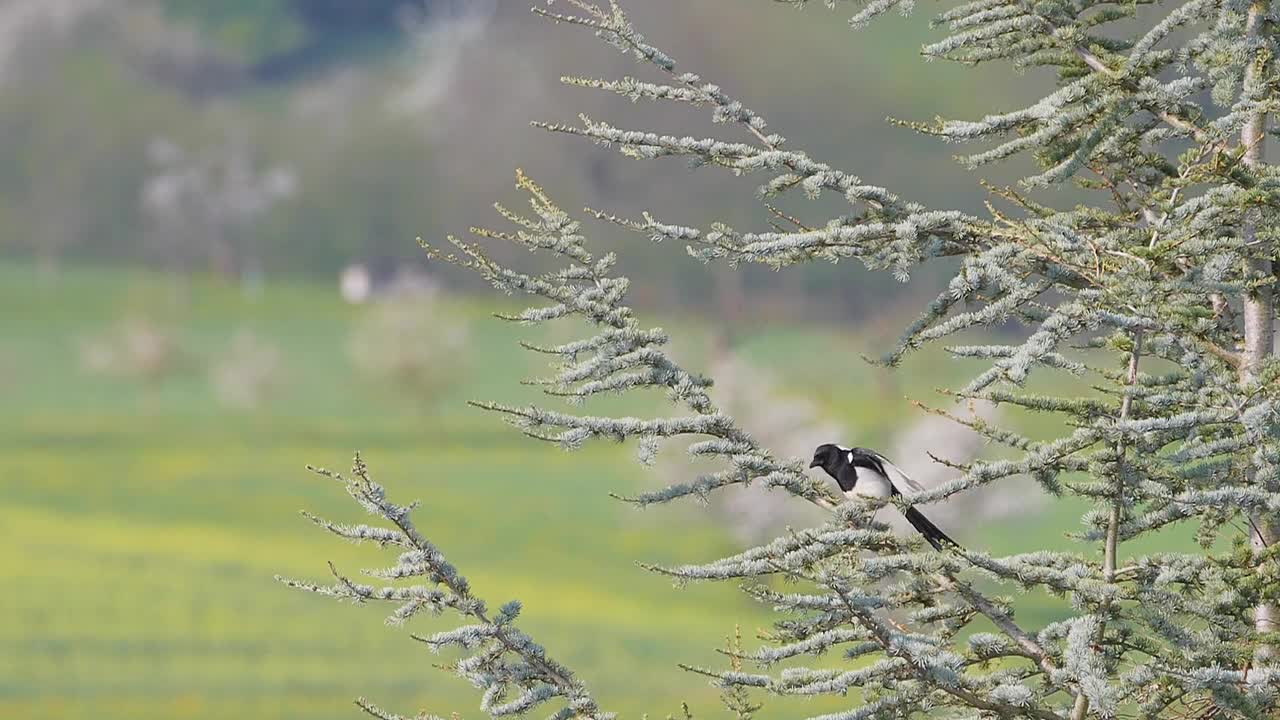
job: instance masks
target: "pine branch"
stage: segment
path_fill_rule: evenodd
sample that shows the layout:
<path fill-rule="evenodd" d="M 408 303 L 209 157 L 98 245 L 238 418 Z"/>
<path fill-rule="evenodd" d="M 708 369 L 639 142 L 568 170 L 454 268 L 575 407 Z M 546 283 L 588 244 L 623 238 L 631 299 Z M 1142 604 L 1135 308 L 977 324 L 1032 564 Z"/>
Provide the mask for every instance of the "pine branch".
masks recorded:
<path fill-rule="evenodd" d="M 558 267 L 537 275 L 498 262 L 479 244 L 450 237 L 451 251 L 427 250 L 536 305 L 504 318 L 528 326 L 571 317 L 587 328 L 585 336 L 557 344 L 521 343 L 554 363 L 551 374 L 526 381 L 572 406 L 569 411 L 486 402 L 476 406 L 501 415 L 531 437 L 573 450 L 592 440 L 635 441 L 640 462 L 650 461 L 664 443 L 678 442 L 714 467 L 688 480 L 630 499 L 643 507 L 756 483 L 831 510 L 828 522 L 718 560 L 655 570 L 680 582 L 733 580 L 780 616 L 757 651 L 729 647 L 730 669 L 689 668 L 714 680 L 740 717 L 756 712 L 745 694 L 752 688 L 793 695 L 861 693 L 861 704 L 829 719 L 900 717 L 939 706 L 993 716 L 1079 719 L 1129 712 L 1145 718 L 1271 717 L 1277 710 L 1274 618 L 1280 549 L 1269 521 L 1280 514 L 1280 362 L 1273 356 L 1280 177 L 1263 161 L 1262 146 L 1280 79 L 1268 1 L 1185 0 L 1160 18 L 1122 4 L 972 0 L 947 9 L 937 19 L 951 30 L 924 52 L 973 65 L 993 60 L 1058 70 L 1058 85 L 1032 105 L 973 121 L 911 126 L 949 140 L 995 142 L 964 159 L 972 167 L 1030 153 L 1040 170 L 1023 182 L 1040 187 L 1072 180 L 1086 190 L 1067 210 L 996 188 L 986 217 L 926 208 L 784 144 L 755 111 L 683 68 L 637 32 L 616 2 L 566 1 L 568 11 L 534 10 L 550 20 L 588 29 L 658 73 L 659 80 L 570 77 L 564 82 L 629 98 L 710 108 L 712 121 L 743 130 L 743 138 L 677 137 L 592 120 L 540 127 L 593 140 L 636 158 L 679 157 L 739 174 L 764 173 L 759 195 L 840 193 L 848 211 L 816 224 L 765 205 L 767 230 L 753 233 L 717 223 L 706 229 L 592 210 L 591 215 L 658 241 L 679 241 L 697 259 L 772 265 L 852 258 L 902 279 L 932 258 L 958 257 L 951 279 L 881 361 L 889 365 L 931 341 L 977 332 L 949 352 L 981 367 L 958 396 L 1004 403 L 1037 413 L 1036 434 L 965 420 L 983 439 L 1009 448 L 1009 457 L 956 463 L 954 479 L 891 503 L 921 505 L 996 482 L 1037 484 L 1051 494 L 1079 497 L 1093 506 L 1069 538 L 1082 552 L 929 552 L 874 518 L 884 501 L 844 501 L 806 470 L 805 459 L 777 456 L 712 400 L 710 379 L 671 359 L 666 332 L 641 326 L 613 254 L 595 254 L 581 225 L 522 173 L 516 184 L 530 196 L 530 213 L 497 208 L 513 228 L 472 233 L 548 256 Z M 352 495 L 391 527 L 314 522 L 332 534 L 402 551 L 394 566 L 366 571 L 386 586 L 362 585 L 334 571 L 334 584 L 293 583 L 344 600 L 395 604 L 390 622 L 405 622 L 421 611 L 461 613 L 467 625 L 420 640 L 475 652 L 459 672 L 485 673 L 483 709 L 495 716 L 520 713 L 556 697 L 565 701 L 556 718 L 601 714 L 573 679 L 513 627 L 517 605 L 490 617 L 457 572 L 396 520 L 408 513 L 362 491 Z M 1205 551 L 1145 555 L 1118 567 L 1119 545 L 1176 524 L 1192 524 Z M 997 592 L 1043 590 L 1063 600 L 1064 618 L 1036 629 L 1015 618 L 1008 600 L 976 589 L 984 580 Z M 657 390 L 677 409 L 659 417 L 598 416 L 581 408 L 603 395 Z M 910 0 L 872 0 L 852 18 L 861 23 Z M 804 667 L 803 657 L 838 651 L 850 667 Z M 749 673 L 743 662 L 777 671 Z M 996 631 L 972 632 L 980 619 Z"/>
<path fill-rule="evenodd" d="M 696 375 L 668 359 L 655 341 L 642 362 L 665 370 L 652 384 L 668 388 L 677 402 L 682 400 L 701 415 L 652 419 L 602 417 L 573 415 L 535 407 L 517 408 L 497 403 L 472 403 L 477 407 L 509 416 L 524 432 L 560 443 L 566 450 L 578 447 L 592 438 L 664 440 L 687 436 L 701 436 L 713 439 L 694 442 L 689 451 L 697 455 L 726 458 L 733 467 L 727 471 L 705 474 L 695 481 L 629 499 L 643 506 L 689 496 L 705 496 L 729 486 L 758 479 L 827 509 L 836 507 L 826 490 L 815 486 L 802 474 L 803 462 L 798 459 L 777 460 L 729 417 L 722 415 L 701 390 L 691 405 L 680 391 Z M 555 299 L 566 311 L 605 327 L 607 335 L 576 341 L 551 350 L 592 350 L 611 360 L 606 364 L 595 364 L 590 360 L 562 368 L 561 374 L 546 381 L 570 389 L 575 383 L 605 381 L 642 360 L 632 349 L 635 338 L 665 341 L 665 336 L 637 331 L 634 311 L 624 304 L 623 294 L 612 295 L 608 307 L 577 311 L 568 291 L 538 286 L 531 277 L 499 265 L 478 247 L 453 240 L 455 246 L 467 247 L 467 260 L 446 257 L 481 272 L 499 287 L 524 289 L 528 294 Z M 1049 653 L 1006 611 L 948 570 L 934 575 L 938 588 L 954 592 L 978 613 L 987 618 L 1051 674 L 1058 668 Z M 516 218 L 529 236 L 488 231 L 484 235 L 555 252 L 560 243 L 568 243 L 588 263 L 592 257 L 574 224 L 542 193 L 535 204 L 542 220 Z M 841 554 L 854 547 L 884 551 L 898 546 L 880 531 L 869 528 L 866 533 L 844 534 L 823 539 L 808 535 L 801 545 L 814 544 L 802 554 L 811 562 Z M 767 558 L 775 549 L 758 558 L 729 558 L 703 568 L 688 567 L 662 571 L 682 579 L 721 579 L 758 576 L 765 567 L 776 569 Z M 592 276 L 596 282 L 614 282 L 625 288 L 626 280 L 601 273 Z M 611 317 L 627 318 L 624 324 L 614 326 L 602 320 Z M 573 277 L 572 265 L 552 275 Z M 535 316 L 528 310 L 517 317 L 527 321 Z M 536 186 L 520 175 L 520 187 Z M 546 233 L 569 233 L 560 239 Z M 625 350 L 615 346 L 625 342 Z"/>
<path fill-rule="evenodd" d="M 474 595 L 468 581 L 418 529 L 409 518 L 413 506 L 399 506 L 387 499 L 384 488 L 373 481 L 361 456 L 356 454 L 350 476 L 320 468 L 308 468 L 314 472 L 343 484 L 349 495 L 368 512 L 389 523 L 391 527 L 360 530 L 319 521 L 326 529 L 343 528 L 339 535 L 355 541 L 370 539 L 384 546 L 392 544 L 408 549 L 390 571 L 367 571 L 373 575 L 390 579 L 425 577 L 434 587 L 413 586 L 376 588 L 355 583 L 329 564 L 337 584 L 328 587 L 276 576 L 286 586 L 360 603 L 372 601 L 389 602 L 399 606 L 387 621 L 399 625 L 425 607 L 437 612 L 447 608 L 476 623 L 426 637 L 413 636 L 437 652 L 444 647 L 457 647 L 471 654 L 454 665 L 458 674 L 486 691 L 481 707 L 494 718 L 523 713 L 555 698 L 563 699 L 571 717 L 609 720 L 615 716 L 601 710 L 586 688 L 576 680 L 570 670 L 546 654 L 545 650 L 513 624 L 521 609 L 518 602 L 507 603 L 495 615 L 489 612 L 485 603 Z M 388 712 L 361 698 L 355 703 L 368 714 L 383 720 L 400 720 L 400 716 Z M 507 703 L 498 701 L 514 689 L 519 695 Z"/>

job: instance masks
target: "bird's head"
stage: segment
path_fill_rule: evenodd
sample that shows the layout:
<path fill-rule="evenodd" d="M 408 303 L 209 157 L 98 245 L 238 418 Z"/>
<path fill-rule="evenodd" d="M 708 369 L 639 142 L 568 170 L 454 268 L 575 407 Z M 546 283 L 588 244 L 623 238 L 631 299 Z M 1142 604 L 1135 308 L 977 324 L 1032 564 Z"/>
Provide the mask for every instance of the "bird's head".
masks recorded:
<path fill-rule="evenodd" d="M 841 460 L 841 451 L 840 447 L 834 444 L 822 444 L 815 449 L 814 454 L 809 467 L 821 467 L 833 473 L 838 467 Z"/>

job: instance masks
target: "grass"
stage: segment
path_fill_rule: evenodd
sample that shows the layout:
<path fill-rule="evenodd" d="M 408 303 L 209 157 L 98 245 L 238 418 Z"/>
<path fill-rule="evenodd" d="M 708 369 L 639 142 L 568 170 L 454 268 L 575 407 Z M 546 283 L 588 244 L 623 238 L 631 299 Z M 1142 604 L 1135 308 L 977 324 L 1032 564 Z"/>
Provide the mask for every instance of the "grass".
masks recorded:
<path fill-rule="evenodd" d="M 355 718 L 351 700 L 362 694 L 398 711 L 477 714 L 474 690 L 431 665 L 448 661 L 426 653 L 400 629 L 384 627 L 379 609 L 350 607 L 288 590 L 272 581 L 274 573 L 324 579 L 326 559 L 349 571 L 389 561 L 374 548 L 346 546 L 316 530 L 296 514 L 303 508 L 343 521 L 359 517 L 340 489 L 302 469 L 308 463 L 340 467 L 360 448 L 379 479 L 401 500 L 422 498 L 418 524 L 463 570 L 492 606 L 517 597 L 525 603 L 524 627 L 584 677 L 607 707 L 629 715 L 675 713 L 684 700 L 698 713 L 718 712 L 715 690 L 674 663 L 720 664 L 714 651 L 740 622 L 748 642 L 770 617 L 730 586 L 694 586 L 677 590 L 632 562 L 692 562 L 732 551 L 726 532 L 703 522 L 696 509 L 631 510 L 606 496 L 651 484 L 626 449 L 597 444 L 572 455 L 536 443 L 462 402 L 469 397 L 525 402 L 535 395 L 515 380 L 536 370 L 533 358 L 515 349 L 516 329 L 485 318 L 495 307 L 452 303 L 449 312 L 473 321 L 465 375 L 429 403 L 353 374 L 344 352 L 348 329 L 363 310 L 342 305 L 331 288 L 273 283 L 253 299 L 218 283 L 198 280 L 178 295 L 162 277 L 120 270 L 71 270 L 50 286 L 22 266 L 0 267 L 0 493 L 0 541 L 10 550 L 0 554 L 0 718 Z M 814 395 L 873 446 L 909 415 L 905 386 L 857 359 L 858 344 L 824 329 L 762 329 L 742 346 L 753 360 L 790 378 L 840 377 L 840 387 L 794 387 Z M 76 343 L 131 314 L 166 322 L 194 359 L 189 368 L 155 383 L 90 376 L 79 367 Z M 245 327 L 278 345 L 284 357 L 285 379 L 266 404 L 250 413 L 222 407 L 198 365 Z M 1048 516 L 968 535 L 995 553 L 1035 542 L 1060 546 L 1082 508 L 1059 503 Z M 926 352 L 895 376 L 944 384 L 968 369 Z M 1062 601 L 1029 595 L 1018 603 L 1028 622 L 1043 623 L 1062 614 Z M 812 715 L 837 709 L 849 701 L 769 702 L 771 712 Z M 660 399 L 610 402 L 611 407 L 642 412 Z M 698 326 L 685 323 L 674 334 L 696 337 Z M 413 629 L 427 631 L 444 621 L 431 620 Z"/>
<path fill-rule="evenodd" d="M 430 666 L 439 662 L 398 629 L 386 629 L 379 609 L 347 607 L 289 591 L 271 580 L 275 573 L 324 579 L 326 559 L 350 570 L 382 561 L 375 549 L 346 546 L 314 529 L 296 514 L 302 507 L 345 520 L 359 516 L 340 489 L 302 469 L 308 463 L 342 466 L 357 447 L 397 497 L 424 499 L 418 520 L 494 605 L 516 596 L 526 602 L 525 625 L 623 712 L 673 712 L 682 699 L 709 708 L 716 692 L 674 667 L 677 660 L 710 663 L 736 615 L 750 628 L 766 619 L 731 587 L 698 587 L 672 593 L 669 582 L 639 569 L 631 561 L 685 562 L 732 548 L 723 534 L 687 513 L 637 513 L 609 499 L 607 492 L 633 489 L 646 480 L 619 449 L 601 446 L 571 456 L 525 439 L 496 419 L 461 404 L 466 397 L 533 398 L 516 380 L 533 369 L 508 326 L 482 318 L 493 308 L 459 305 L 452 312 L 476 319 L 466 381 L 430 405 L 354 375 L 344 355 L 347 333 L 359 310 L 343 306 L 327 287 L 271 286 L 255 300 L 218 284 L 197 281 L 177 308 L 163 279 L 137 273 L 72 271 L 50 288 L 18 266 L 0 269 L 0 321 L 7 330 L 0 351 L 4 363 L 0 540 L 21 551 L 0 554 L 0 574 L 10 582 L 0 607 L 0 717 L 353 717 L 351 699 L 364 693 L 393 708 L 472 711 L 478 701 L 470 687 Z M 131 314 L 161 318 L 195 357 L 209 356 L 243 327 L 275 342 L 283 351 L 288 376 L 267 405 L 249 414 L 222 408 L 198 367 L 153 384 L 85 375 L 78 366 L 76 343 Z"/>

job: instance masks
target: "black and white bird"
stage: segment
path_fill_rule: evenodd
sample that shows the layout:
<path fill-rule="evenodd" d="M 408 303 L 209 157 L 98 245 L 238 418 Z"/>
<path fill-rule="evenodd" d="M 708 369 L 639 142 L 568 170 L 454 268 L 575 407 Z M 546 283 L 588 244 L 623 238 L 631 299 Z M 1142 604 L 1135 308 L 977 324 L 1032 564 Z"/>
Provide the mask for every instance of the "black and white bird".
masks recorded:
<path fill-rule="evenodd" d="M 864 496 L 884 499 L 903 494 L 900 489 L 905 488 L 918 492 L 923 491 L 923 487 L 914 481 L 903 471 L 879 453 L 865 448 L 848 448 L 833 444 L 823 444 L 816 448 L 810 467 L 820 467 L 837 482 L 846 497 Z M 935 549 L 942 550 L 946 544 L 959 549 L 958 544 L 912 506 L 905 511 L 906 519 Z"/>

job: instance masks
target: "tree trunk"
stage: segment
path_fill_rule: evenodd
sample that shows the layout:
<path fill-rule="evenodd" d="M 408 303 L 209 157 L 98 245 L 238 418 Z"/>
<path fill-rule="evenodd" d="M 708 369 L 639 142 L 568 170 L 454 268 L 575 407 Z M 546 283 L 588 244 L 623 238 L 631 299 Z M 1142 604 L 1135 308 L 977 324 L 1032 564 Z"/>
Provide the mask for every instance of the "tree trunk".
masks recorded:
<path fill-rule="evenodd" d="M 1274 351 L 1275 294 L 1273 285 L 1268 285 L 1244 296 L 1243 301 L 1244 345 L 1239 374 L 1242 387 L 1254 383 L 1261 365 Z M 1244 150 L 1243 163 L 1253 171 L 1261 170 L 1264 162 L 1266 114 L 1260 112 L 1252 116 L 1242 131 L 1241 142 Z M 1261 551 L 1280 539 L 1280 519 L 1272 515 L 1255 514 L 1251 517 L 1252 525 L 1251 542 L 1256 551 Z M 1263 603 L 1255 607 L 1255 628 L 1260 633 L 1276 632 L 1280 618 L 1275 604 Z M 1249 37 L 1258 37 L 1265 31 L 1264 19 L 1268 10 L 1269 0 L 1257 0 L 1250 7 L 1246 29 Z M 1246 273 L 1249 278 L 1271 278 L 1273 274 L 1272 260 L 1253 257 L 1246 259 Z M 1258 227 L 1262 217 L 1261 211 L 1251 211 L 1244 225 L 1244 241 L 1250 245 L 1257 241 Z M 1256 82 L 1261 58 L 1255 58 L 1246 70 L 1245 87 L 1250 89 Z M 1269 659 L 1275 656 L 1276 648 L 1264 647 L 1259 650 L 1259 659 Z"/>

